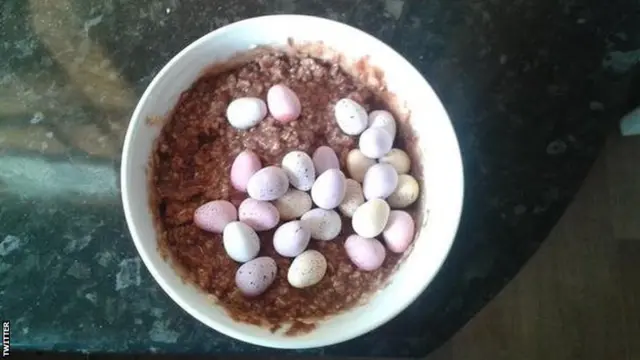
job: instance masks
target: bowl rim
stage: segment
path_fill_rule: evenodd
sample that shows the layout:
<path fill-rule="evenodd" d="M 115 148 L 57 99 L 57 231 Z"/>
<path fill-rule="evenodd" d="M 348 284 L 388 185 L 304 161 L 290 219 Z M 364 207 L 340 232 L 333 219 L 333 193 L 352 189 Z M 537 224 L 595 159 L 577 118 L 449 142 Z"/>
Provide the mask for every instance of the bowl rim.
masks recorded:
<path fill-rule="evenodd" d="M 170 59 L 154 77 L 138 101 L 127 128 L 121 155 L 120 177 L 122 202 L 128 229 L 139 256 L 154 279 L 173 301 L 194 318 L 216 331 L 232 338 L 248 343 L 265 347 L 281 349 L 307 349 L 333 345 L 350 340 L 367 333 L 390 321 L 415 301 L 431 283 L 433 279 L 440 271 L 451 250 L 459 227 L 464 199 L 464 169 L 458 140 L 450 117 L 440 98 L 423 75 L 403 56 L 386 43 L 362 30 L 341 22 L 317 16 L 292 14 L 279 14 L 253 17 L 234 22 L 209 32 L 190 43 Z M 440 234 L 443 239 L 449 239 L 446 250 L 438 261 L 437 270 L 422 282 L 410 296 L 398 300 L 400 305 L 367 322 L 365 325 L 349 327 L 329 338 L 321 338 L 313 341 L 307 340 L 302 343 L 295 341 L 296 337 L 290 337 L 291 341 L 283 341 L 279 339 L 267 338 L 251 335 L 216 321 L 203 314 L 180 295 L 178 291 L 167 283 L 148 254 L 141 240 L 142 236 L 133 220 L 132 210 L 129 203 L 131 198 L 127 183 L 130 155 L 133 145 L 133 135 L 140 123 L 143 104 L 146 103 L 156 85 L 185 54 L 211 38 L 253 22 L 260 23 L 267 20 L 278 21 L 286 21 L 291 19 L 306 19 L 317 22 L 323 22 L 332 27 L 341 27 L 346 30 L 368 38 L 387 51 L 398 56 L 403 65 L 408 71 L 413 72 L 436 97 L 453 135 L 451 147 L 455 150 L 451 160 L 456 162 L 455 168 L 459 169 L 459 187 L 451 192 L 460 195 L 452 199 L 452 210 L 455 214 L 450 227 L 444 232 Z"/>

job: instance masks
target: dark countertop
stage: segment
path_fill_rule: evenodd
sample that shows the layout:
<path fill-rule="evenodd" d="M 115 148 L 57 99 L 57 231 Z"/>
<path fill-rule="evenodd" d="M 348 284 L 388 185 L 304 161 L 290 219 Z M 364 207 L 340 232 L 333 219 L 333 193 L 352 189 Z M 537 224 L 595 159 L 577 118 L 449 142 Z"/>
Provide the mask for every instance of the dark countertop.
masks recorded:
<path fill-rule="evenodd" d="M 0 6 L 0 297 L 0 317 L 11 320 L 13 349 L 127 352 L 272 353 L 276 351 L 243 344 L 210 330 L 179 309 L 153 281 L 138 258 L 127 231 L 118 191 L 119 152 L 129 116 L 139 96 L 164 63 L 190 42 L 209 31 L 233 21 L 262 14 L 290 12 L 321 15 L 359 26 L 394 46 L 425 74 L 445 103 L 457 130 L 465 162 L 466 200 L 460 230 L 451 255 L 432 285 L 410 308 L 382 328 L 350 342 L 327 348 L 302 351 L 307 354 L 370 356 L 423 356 L 441 344 L 463 325 L 509 281 L 540 244 L 572 198 L 618 117 L 632 107 L 630 93 L 640 56 L 639 7 L 631 1 L 543 0 L 452 0 L 309 0 L 187 0 L 4 0 Z"/>

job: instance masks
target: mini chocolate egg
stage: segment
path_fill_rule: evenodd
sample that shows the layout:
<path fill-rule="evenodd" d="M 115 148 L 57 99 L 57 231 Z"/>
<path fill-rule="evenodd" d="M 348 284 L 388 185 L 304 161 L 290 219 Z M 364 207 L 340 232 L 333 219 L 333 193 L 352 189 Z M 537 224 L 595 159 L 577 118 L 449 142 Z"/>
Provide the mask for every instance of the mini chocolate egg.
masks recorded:
<path fill-rule="evenodd" d="M 357 235 L 350 235 L 345 241 L 344 246 L 348 256 L 354 265 L 362 270 L 369 271 L 373 271 L 379 268 L 383 263 L 386 256 L 386 252 L 384 247 L 378 240 L 371 238 L 367 238 Z"/>
<path fill-rule="evenodd" d="M 394 167 L 394 168 L 398 174 L 404 174 L 408 173 L 410 169 L 411 163 L 409 156 L 403 150 L 394 148 L 391 151 L 381 158 L 379 160 L 380 163 L 387 163 Z"/>
<path fill-rule="evenodd" d="M 247 185 L 250 179 L 262 166 L 260 159 L 255 153 L 249 150 L 244 150 L 235 159 L 231 167 L 230 174 L 231 185 L 237 190 L 242 192 L 246 192 Z"/>
<path fill-rule="evenodd" d="M 266 231 L 275 228 L 280 220 L 279 212 L 275 206 L 269 202 L 257 200 L 251 198 L 247 198 L 242 202 L 238 208 L 238 219 L 252 228 L 257 231 Z"/>
<path fill-rule="evenodd" d="M 301 220 L 304 224 L 310 230 L 311 236 L 314 239 L 324 241 L 329 241 L 335 239 L 339 234 L 342 228 L 342 221 L 338 213 L 332 210 L 327 210 L 319 208 L 315 208 L 302 215 Z"/>
<path fill-rule="evenodd" d="M 237 221 L 237 212 L 235 207 L 229 201 L 221 200 L 214 200 L 206 203 L 197 208 L 194 214 L 193 220 L 195 225 L 204 230 L 215 233 L 222 233 L 226 225 L 233 221 Z"/>
<path fill-rule="evenodd" d="M 389 152 L 393 145 L 393 139 L 388 132 L 381 128 L 369 128 L 362 133 L 359 139 L 359 150 L 367 157 L 373 159 L 377 159 L 383 156 Z"/>
<path fill-rule="evenodd" d="M 390 209 L 389 205 L 384 200 L 375 198 L 366 202 L 356 209 L 352 218 L 352 229 L 359 235 L 366 238 L 373 238 L 379 235 L 384 229 L 388 220 Z"/>
<path fill-rule="evenodd" d="M 315 150 L 312 157 L 316 172 L 316 176 L 320 176 L 324 172 L 329 169 L 339 169 L 340 167 L 339 160 L 334 150 L 327 146 L 321 146 Z"/>
<path fill-rule="evenodd" d="M 365 199 L 369 200 L 375 198 L 379 198 L 384 199 L 390 196 L 395 191 L 398 184 L 398 179 L 399 177 L 395 170 L 390 164 L 379 163 L 370 167 L 365 176 L 363 184 L 363 191 Z"/>
<path fill-rule="evenodd" d="M 302 221 L 296 220 L 281 224 L 273 235 L 273 242 L 274 248 L 278 254 L 287 257 L 293 257 L 297 256 L 305 250 L 310 241 L 310 230 L 306 227 Z"/>
<path fill-rule="evenodd" d="M 285 194 L 289 187 L 289 181 L 287 175 L 281 168 L 274 166 L 269 166 L 257 171 L 249 180 L 247 184 L 247 191 L 249 196 L 257 200 L 268 201 L 274 200 Z"/>
<path fill-rule="evenodd" d="M 249 297 L 257 296 L 265 292 L 275 279 L 277 272 L 277 264 L 271 257 L 258 257 L 241 265 L 237 270 L 235 278 L 236 285 L 243 295 Z"/>
<path fill-rule="evenodd" d="M 296 288 L 304 288 L 312 286 L 320 282 L 326 273 L 327 267 L 327 263 L 325 257 L 319 252 L 315 250 L 307 250 L 296 257 L 291 264 L 288 271 L 287 278 L 290 285 Z"/>
<path fill-rule="evenodd" d="M 228 256 L 235 261 L 240 262 L 246 262 L 256 257 L 260 249 L 260 242 L 257 233 L 248 225 L 239 221 L 230 222 L 224 229 L 223 234 L 223 246 Z"/>
<path fill-rule="evenodd" d="M 340 212 L 345 216 L 351 218 L 357 208 L 365 202 L 365 201 L 361 185 L 353 179 L 347 179 L 345 183 L 346 185 L 346 189 L 344 198 L 339 207 Z"/>
<path fill-rule="evenodd" d="M 376 161 L 367 157 L 358 149 L 352 149 L 347 156 L 346 163 L 346 167 L 350 177 L 355 180 L 361 183 L 363 182 L 366 173 L 368 169 L 376 163 Z"/>
<path fill-rule="evenodd" d="M 312 208 L 312 201 L 310 196 L 308 193 L 295 189 L 289 189 L 284 195 L 274 201 L 274 204 L 280 215 L 280 219 L 284 221 L 292 220 L 298 218 L 308 211 Z"/>
<path fill-rule="evenodd" d="M 318 207 L 329 210 L 339 206 L 343 199 L 344 199 L 346 187 L 345 182 L 346 179 L 341 171 L 337 169 L 329 169 L 321 174 L 315 181 L 311 190 L 311 197 L 313 201 Z"/>
<path fill-rule="evenodd" d="M 286 174 L 289 180 L 289 183 L 295 188 L 303 191 L 307 191 L 311 189 L 316 178 L 314 164 L 312 158 L 304 152 L 300 151 L 291 151 L 282 158 L 282 168 Z"/>
<path fill-rule="evenodd" d="M 413 242 L 415 230 L 415 224 L 413 219 L 407 212 L 399 210 L 391 210 L 388 221 L 382 235 L 388 249 L 395 253 L 403 253 L 409 246 Z"/>
<path fill-rule="evenodd" d="M 363 106 L 348 98 L 343 98 L 337 102 L 334 108 L 334 114 L 338 125 L 343 132 L 348 135 L 358 135 L 366 129 L 368 125 L 368 118 L 367 113 Z"/>
<path fill-rule="evenodd" d="M 385 110 L 376 110 L 369 113 L 368 118 L 368 127 L 372 128 L 376 127 L 384 129 L 390 135 L 393 140 L 396 135 L 396 122 L 392 114 Z"/>
<path fill-rule="evenodd" d="M 268 90 L 267 97 L 267 103 L 270 114 L 276 120 L 282 123 L 287 123 L 297 119 L 301 112 L 301 104 L 298 97 L 290 88 L 283 84 L 278 84 L 273 86 Z"/>
<path fill-rule="evenodd" d="M 420 191 L 419 185 L 417 181 L 413 176 L 407 174 L 403 174 L 398 177 L 398 184 L 396 188 L 392 194 L 391 193 L 387 199 L 390 206 L 396 209 L 400 209 L 408 207 L 416 201 L 419 195 Z"/>
<path fill-rule="evenodd" d="M 267 107 L 265 103 L 262 99 L 253 97 L 244 97 L 233 100 L 228 106 L 226 112 L 227 119 L 232 126 L 237 129 L 244 130 L 251 128 L 263 120 L 267 113 Z"/>

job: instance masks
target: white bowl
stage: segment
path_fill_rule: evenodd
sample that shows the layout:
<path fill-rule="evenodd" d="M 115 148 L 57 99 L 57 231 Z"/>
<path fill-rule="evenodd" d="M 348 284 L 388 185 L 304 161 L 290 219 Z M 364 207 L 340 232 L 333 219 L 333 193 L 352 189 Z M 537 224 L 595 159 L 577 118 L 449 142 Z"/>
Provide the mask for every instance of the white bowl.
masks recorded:
<path fill-rule="evenodd" d="M 315 17 L 295 15 L 274 15 L 254 18 L 237 22 L 214 31 L 193 42 L 172 59 L 155 77 L 141 98 L 132 116 L 125 139 L 122 157 L 121 176 L 122 199 L 127 222 L 136 248 L 151 274 L 172 299 L 191 315 L 208 326 L 226 335 L 249 343 L 276 348 L 307 348 L 325 346 L 351 339 L 372 330 L 393 318 L 409 305 L 429 284 L 443 263 L 451 247 L 458 225 L 463 200 L 463 181 L 462 166 L 457 140 L 449 118 L 437 96 L 421 74 L 405 59 L 381 41 L 355 28 L 333 21 Z M 176 103 L 182 91 L 188 89 L 206 67 L 259 45 L 286 45 L 289 37 L 298 42 L 321 42 L 340 53 L 349 61 L 369 56 L 368 62 L 383 70 L 387 86 L 411 111 L 410 125 L 418 136 L 423 168 L 423 201 L 427 202 L 422 224 L 416 224 L 419 231 L 412 251 L 393 275 L 388 285 L 379 291 L 365 304 L 321 321 L 313 332 L 294 337 L 232 320 L 220 306 L 214 304 L 202 291 L 182 280 L 170 265 L 158 253 L 156 235 L 149 205 L 147 171 L 155 140 L 160 132 L 159 126 L 150 124 L 147 118 L 168 114 Z"/>

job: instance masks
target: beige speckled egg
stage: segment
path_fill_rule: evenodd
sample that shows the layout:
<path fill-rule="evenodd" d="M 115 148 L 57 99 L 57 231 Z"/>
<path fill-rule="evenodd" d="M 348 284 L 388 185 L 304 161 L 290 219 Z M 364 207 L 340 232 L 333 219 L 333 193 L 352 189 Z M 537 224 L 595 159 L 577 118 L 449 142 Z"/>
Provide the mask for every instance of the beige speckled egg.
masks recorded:
<path fill-rule="evenodd" d="M 350 177 L 355 180 L 361 183 L 363 182 L 366 173 L 368 169 L 376 163 L 376 161 L 367 157 L 358 149 L 352 149 L 347 156 L 346 163 L 346 167 Z"/>
<path fill-rule="evenodd" d="M 342 221 L 338 213 L 333 210 L 327 210 L 319 208 L 315 208 L 302 215 L 301 220 L 307 226 L 311 233 L 311 237 L 314 239 L 324 241 L 329 241 L 335 239 L 339 234 L 342 228 Z"/>
<path fill-rule="evenodd" d="M 247 187 L 247 191 L 249 196 L 257 200 L 270 201 L 277 199 L 286 193 L 289 187 L 289 181 L 287 175 L 281 168 L 274 166 L 269 166 L 257 171 L 249 180 Z"/>
<path fill-rule="evenodd" d="M 358 135 L 366 129 L 368 125 L 368 117 L 365 108 L 353 100 L 348 98 L 343 98 L 337 102 L 334 108 L 334 114 L 339 127 L 346 135 Z"/>
<path fill-rule="evenodd" d="M 251 198 L 247 198 L 242 202 L 238 208 L 238 216 L 239 220 L 248 225 L 257 231 L 264 231 L 272 229 L 277 225 L 280 220 L 279 212 L 275 206 L 269 202 L 257 200 Z"/>
<path fill-rule="evenodd" d="M 308 211 L 312 208 L 312 201 L 310 196 L 308 193 L 295 189 L 289 189 L 284 195 L 274 201 L 274 204 L 280 215 L 281 220 L 286 221 L 298 218 Z"/>
<path fill-rule="evenodd" d="M 345 216 L 351 218 L 355 212 L 358 207 L 363 204 L 365 200 L 364 197 L 361 185 L 357 181 L 353 179 L 347 179 L 345 183 L 346 183 L 346 189 L 344 198 L 339 207 L 340 212 Z"/>
<path fill-rule="evenodd" d="M 384 229 L 388 220 L 390 208 L 386 201 L 379 199 L 371 199 L 356 209 L 356 210 L 352 218 L 352 226 L 354 231 L 359 235 L 366 238 L 373 238 L 379 235 Z"/>
<path fill-rule="evenodd" d="M 282 160 L 282 168 L 287 175 L 290 184 L 295 188 L 304 191 L 310 190 L 313 185 L 316 178 L 314 163 L 311 157 L 303 151 L 291 151 L 284 156 Z"/>
<path fill-rule="evenodd" d="M 291 264 L 288 271 L 287 279 L 290 285 L 296 288 L 304 288 L 312 286 L 320 282 L 324 276 L 327 269 L 327 263 L 325 257 L 319 252 L 315 250 L 307 250 L 295 258 Z"/>
<path fill-rule="evenodd" d="M 403 174 L 398 177 L 398 184 L 395 190 L 387 199 L 390 206 L 395 209 L 400 209 L 405 208 L 409 206 L 415 202 L 418 198 L 420 191 L 419 184 L 416 179 L 412 176 L 407 174 Z"/>
<path fill-rule="evenodd" d="M 368 125 L 370 128 L 377 127 L 384 129 L 390 135 L 393 140 L 396 135 L 396 122 L 392 114 L 385 110 L 376 110 L 369 113 L 368 118 Z"/>
<path fill-rule="evenodd" d="M 406 152 L 400 149 L 395 148 L 378 160 L 381 163 L 387 163 L 394 167 L 394 168 L 398 174 L 405 174 L 409 172 L 411 164 L 411 160 Z"/>

